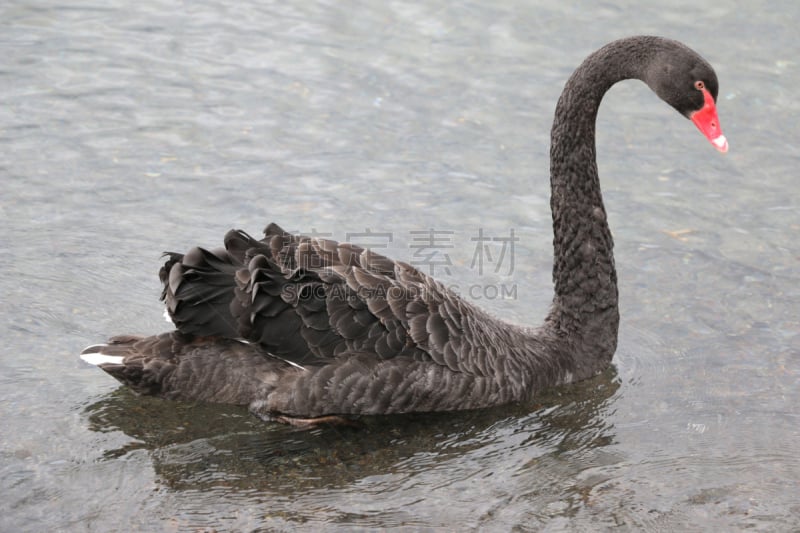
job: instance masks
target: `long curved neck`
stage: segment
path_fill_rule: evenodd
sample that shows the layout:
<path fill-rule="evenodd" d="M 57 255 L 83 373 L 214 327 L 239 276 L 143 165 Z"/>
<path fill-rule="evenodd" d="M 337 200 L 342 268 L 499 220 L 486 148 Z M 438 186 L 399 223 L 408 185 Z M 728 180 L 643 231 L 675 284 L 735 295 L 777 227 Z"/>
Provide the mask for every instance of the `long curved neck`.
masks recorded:
<path fill-rule="evenodd" d="M 613 42 L 589 56 L 567 82 L 558 103 L 551 133 L 551 203 L 554 231 L 554 262 L 553 275 L 555 287 L 553 306 L 546 324 L 559 338 L 575 339 L 581 346 L 571 346 L 581 354 L 609 361 L 615 350 L 619 320 L 617 280 L 613 254 L 613 241 L 608 225 L 597 172 L 595 140 L 595 123 L 599 105 L 606 91 L 618 81 L 630 78 L 641 78 L 648 61 L 637 38 Z"/>

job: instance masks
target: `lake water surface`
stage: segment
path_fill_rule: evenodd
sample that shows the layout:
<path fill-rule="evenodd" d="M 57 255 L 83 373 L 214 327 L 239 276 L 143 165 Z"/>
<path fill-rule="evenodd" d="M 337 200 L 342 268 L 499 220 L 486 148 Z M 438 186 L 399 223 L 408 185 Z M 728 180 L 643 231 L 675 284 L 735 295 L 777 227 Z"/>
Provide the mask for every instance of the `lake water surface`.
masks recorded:
<path fill-rule="evenodd" d="M 0 298 L 2 345 L 0 349 L 0 531 L 218 531 L 375 529 L 517 531 L 675 530 L 686 531 L 800 530 L 800 168 L 798 2 L 665 2 L 653 8 L 636 1 L 584 2 L 308 1 L 70 2 L 6 0 L 0 7 Z M 620 342 L 613 369 L 595 379 L 545 394 L 537 404 L 474 412 L 369 419 L 362 430 L 328 428 L 306 431 L 261 423 L 239 407 L 183 404 L 136 397 L 76 356 L 83 347 L 119 333 L 149 334 L 164 330 L 157 275 L 161 251 L 219 245 L 226 230 L 236 227 L 257 235 L 270 220 L 290 229 L 368 244 L 393 257 L 413 261 L 497 315 L 516 322 L 539 323 L 552 296 L 548 161 L 549 121 L 564 80 L 587 54 L 612 39 L 642 32 L 684 40 L 714 64 L 720 79 L 719 112 L 732 149 L 722 157 L 683 119 L 638 82 L 622 83 L 608 94 L 598 120 L 599 169 L 616 246 L 621 298 Z M 479 236 L 495 239 L 481 249 Z"/>

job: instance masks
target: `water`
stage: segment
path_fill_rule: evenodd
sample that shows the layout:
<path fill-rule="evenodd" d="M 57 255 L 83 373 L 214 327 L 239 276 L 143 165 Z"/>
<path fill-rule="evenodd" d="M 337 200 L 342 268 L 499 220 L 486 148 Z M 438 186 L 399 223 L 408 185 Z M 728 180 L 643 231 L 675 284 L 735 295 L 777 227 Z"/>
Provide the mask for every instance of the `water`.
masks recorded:
<path fill-rule="evenodd" d="M 510 1 L 497 6 L 444 2 L 83 2 L 9 1 L 0 6 L 0 123 L 2 347 L 0 353 L 2 531 L 255 530 L 307 529 L 592 530 L 621 526 L 629 530 L 795 530 L 800 528 L 800 313 L 800 220 L 798 216 L 797 37 L 798 4 L 668 2 L 651 8 L 628 0 L 593 4 Z M 471 413 L 369 419 L 361 430 L 327 428 L 306 432 L 259 422 L 238 407 L 178 404 L 134 396 L 76 358 L 80 348 L 115 334 L 163 331 L 157 274 L 160 251 L 216 244 L 231 226 L 257 233 L 272 219 L 291 229 L 369 242 L 394 257 L 422 261 L 429 230 L 439 237 L 436 260 L 422 265 L 499 316 L 521 322 L 540 322 L 550 296 L 551 234 L 546 170 L 550 118 L 563 81 L 584 56 L 609 40 L 632 33 L 659 33 L 691 44 L 714 64 L 721 80 L 720 117 L 732 151 L 721 157 L 693 128 L 637 82 L 622 84 L 609 93 L 599 114 L 599 168 L 618 253 L 622 322 L 614 368 L 597 379 L 543 395 L 538 404 Z M 519 240 L 501 262 L 502 240 L 489 243 L 494 263 L 474 264 L 477 235 L 509 239 L 511 229 Z"/>

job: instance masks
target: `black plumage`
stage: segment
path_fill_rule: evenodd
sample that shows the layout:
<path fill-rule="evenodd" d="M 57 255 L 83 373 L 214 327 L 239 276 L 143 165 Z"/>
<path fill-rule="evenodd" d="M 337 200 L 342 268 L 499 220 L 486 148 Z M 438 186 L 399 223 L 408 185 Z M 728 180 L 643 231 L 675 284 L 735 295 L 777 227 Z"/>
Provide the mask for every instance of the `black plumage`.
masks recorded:
<path fill-rule="evenodd" d="M 245 404 L 260 417 L 317 417 L 330 414 L 371 414 L 477 408 L 530 399 L 542 388 L 584 379 L 608 367 L 616 348 L 619 314 L 613 246 L 599 184 L 595 153 L 595 119 L 602 96 L 617 80 L 640 78 L 679 112 L 689 117 L 704 104 L 697 99 L 695 81 L 703 80 L 716 99 L 717 81 L 712 68 L 697 54 L 678 42 L 655 37 L 634 37 L 613 42 L 588 57 L 567 82 L 556 109 L 551 136 L 551 205 L 553 216 L 555 297 L 542 327 L 530 328 L 501 322 L 405 262 L 395 261 L 353 244 L 289 234 L 271 223 L 260 240 L 238 230 L 227 233 L 222 250 L 195 248 L 184 255 L 169 253 L 160 273 L 163 300 L 178 331 L 145 338 L 116 337 L 107 345 L 87 349 L 86 354 L 102 354 L 113 358 L 100 364 L 101 368 L 136 391 L 172 399 L 198 400 Z"/>

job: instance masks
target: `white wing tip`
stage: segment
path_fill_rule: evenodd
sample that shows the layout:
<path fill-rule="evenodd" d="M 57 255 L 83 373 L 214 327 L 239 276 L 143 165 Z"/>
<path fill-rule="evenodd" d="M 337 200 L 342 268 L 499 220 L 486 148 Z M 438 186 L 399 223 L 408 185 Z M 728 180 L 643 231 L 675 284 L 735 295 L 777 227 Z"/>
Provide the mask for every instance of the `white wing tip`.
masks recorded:
<path fill-rule="evenodd" d="M 80 354 L 80 358 L 87 363 L 97 366 L 104 364 L 123 364 L 124 356 L 117 356 L 107 355 L 100 352 L 92 352 L 90 353 L 84 353 Z M 107 345 L 94 345 L 87 347 L 87 349 L 94 348 L 101 348 Z"/>

